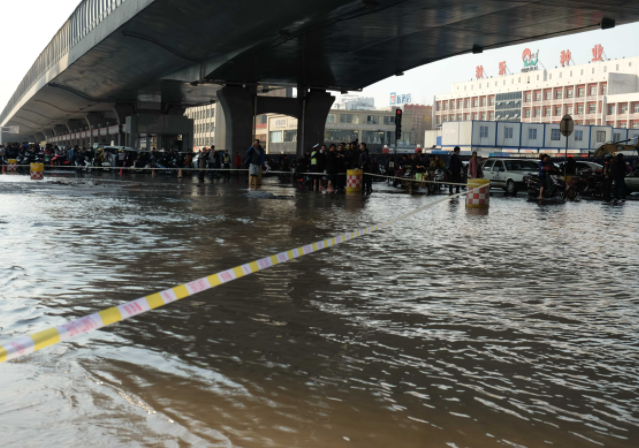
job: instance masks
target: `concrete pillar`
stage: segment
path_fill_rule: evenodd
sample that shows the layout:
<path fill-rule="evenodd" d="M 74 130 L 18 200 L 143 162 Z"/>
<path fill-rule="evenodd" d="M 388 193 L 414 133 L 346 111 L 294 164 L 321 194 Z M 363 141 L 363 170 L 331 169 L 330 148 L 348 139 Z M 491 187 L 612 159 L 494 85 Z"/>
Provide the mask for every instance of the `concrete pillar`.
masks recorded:
<path fill-rule="evenodd" d="M 80 130 L 80 124 L 79 120 L 71 120 L 66 123 L 66 125 L 69 131 L 69 133 L 73 133 L 81 131 Z M 78 145 L 80 145 L 79 140 L 74 137 L 70 137 L 69 140 L 69 145 L 73 146 Z"/>
<path fill-rule="evenodd" d="M 89 127 L 90 135 L 89 140 L 88 138 L 90 148 L 94 142 L 99 142 L 99 136 L 94 138 L 93 133 L 94 130 L 99 130 L 100 125 L 103 120 L 104 122 L 104 117 L 102 114 L 98 113 L 91 112 L 91 113 L 85 115 L 85 120 Z"/>
<path fill-rule="evenodd" d="M 325 139 L 325 132 L 326 120 L 330 110 L 336 98 L 324 91 L 320 90 L 312 90 L 308 92 L 303 88 L 298 88 L 298 99 L 300 110 L 298 122 L 297 149 L 297 155 L 302 156 L 305 151 L 309 150 L 317 144 L 322 144 Z"/>
<path fill-rule="evenodd" d="M 135 109 L 133 103 L 117 103 L 113 106 L 112 110 L 115 115 L 117 125 L 125 126 L 127 117 L 131 116 L 135 114 Z M 119 132 L 117 136 L 116 135 L 114 139 L 116 145 L 121 146 L 128 145 L 125 139 L 127 133 Z"/>
<path fill-rule="evenodd" d="M 253 135 L 253 119 L 255 107 L 254 101 L 255 97 L 250 91 L 242 87 L 230 86 L 226 86 L 218 92 L 218 97 L 223 111 L 226 124 L 224 138 L 216 149 L 224 149 L 228 150 L 232 160 L 238 152 L 242 154 L 251 146 Z"/>

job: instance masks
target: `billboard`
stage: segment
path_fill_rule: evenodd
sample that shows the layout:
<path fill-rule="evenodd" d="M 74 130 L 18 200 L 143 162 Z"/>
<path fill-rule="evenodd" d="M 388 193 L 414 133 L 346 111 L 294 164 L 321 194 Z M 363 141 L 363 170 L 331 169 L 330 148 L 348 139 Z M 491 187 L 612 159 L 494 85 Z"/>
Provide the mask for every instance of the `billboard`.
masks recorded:
<path fill-rule="evenodd" d="M 391 106 L 395 105 L 399 105 L 412 103 L 412 94 L 397 94 L 394 92 L 390 94 L 390 104 Z"/>

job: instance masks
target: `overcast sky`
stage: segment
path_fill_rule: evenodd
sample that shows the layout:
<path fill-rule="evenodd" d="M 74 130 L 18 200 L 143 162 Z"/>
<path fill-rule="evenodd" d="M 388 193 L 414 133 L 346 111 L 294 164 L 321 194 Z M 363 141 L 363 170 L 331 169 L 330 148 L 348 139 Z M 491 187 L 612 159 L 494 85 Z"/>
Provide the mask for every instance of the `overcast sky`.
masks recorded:
<path fill-rule="evenodd" d="M 468 80 L 474 77 L 476 65 L 482 65 L 488 76 L 498 76 L 498 63 L 505 60 L 511 72 L 516 73 L 522 69 L 522 52 L 527 47 L 534 51 L 539 49 L 539 59 L 546 68 L 558 67 L 561 50 L 570 49 L 575 64 L 584 64 L 592 59 L 591 50 L 595 44 L 602 44 L 606 55 L 612 59 L 639 55 L 639 24 L 632 24 L 604 31 L 600 30 L 488 51 L 482 54 L 459 56 L 408 71 L 401 77 L 393 77 L 366 88 L 362 94 L 375 97 L 375 107 L 388 107 L 390 93 L 411 94 L 414 103 L 431 104 L 434 94 L 451 93 L 451 83 Z M 78 4 L 80 0 L 0 0 L 0 15 L 2 19 L 2 43 L 0 47 L 2 66 L 0 70 L 0 110 L 2 110 L 22 79 L 36 59 Z"/>

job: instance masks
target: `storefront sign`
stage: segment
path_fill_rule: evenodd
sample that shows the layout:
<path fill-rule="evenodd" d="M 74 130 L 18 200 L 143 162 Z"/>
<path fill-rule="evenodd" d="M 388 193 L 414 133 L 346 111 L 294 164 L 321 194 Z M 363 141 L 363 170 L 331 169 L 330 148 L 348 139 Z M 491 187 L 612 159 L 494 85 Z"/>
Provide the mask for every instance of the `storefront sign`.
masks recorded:
<path fill-rule="evenodd" d="M 563 50 L 565 51 L 561 51 L 560 60 L 562 67 L 568 66 L 570 64 L 571 58 L 571 54 L 570 50 Z"/>
<path fill-rule="evenodd" d="M 384 125 L 368 125 L 352 123 L 327 123 L 326 128 L 341 129 L 367 130 L 379 130 Z"/>
<path fill-rule="evenodd" d="M 482 65 L 476 67 L 476 79 L 480 79 L 484 78 L 484 69 Z"/>
<path fill-rule="evenodd" d="M 603 49 L 603 48 L 600 44 L 596 44 L 592 50 L 593 57 L 592 62 L 602 61 Z"/>
<path fill-rule="evenodd" d="M 278 118 L 272 118 L 270 121 L 270 130 L 276 130 L 297 129 L 297 119 L 293 118 L 283 117 Z"/>

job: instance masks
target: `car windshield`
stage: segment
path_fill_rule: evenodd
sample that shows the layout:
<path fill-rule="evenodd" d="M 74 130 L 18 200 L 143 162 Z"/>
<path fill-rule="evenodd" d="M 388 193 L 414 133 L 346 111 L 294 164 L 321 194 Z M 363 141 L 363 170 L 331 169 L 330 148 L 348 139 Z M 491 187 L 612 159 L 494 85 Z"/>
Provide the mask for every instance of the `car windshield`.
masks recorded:
<path fill-rule="evenodd" d="M 504 162 L 508 171 L 531 171 L 535 169 L 529 161 L 517 160 L 510 160 Z"/>

